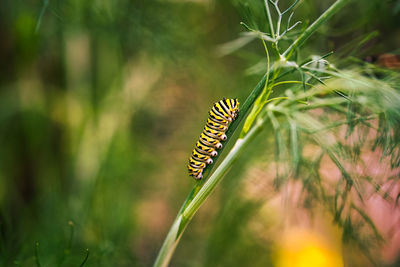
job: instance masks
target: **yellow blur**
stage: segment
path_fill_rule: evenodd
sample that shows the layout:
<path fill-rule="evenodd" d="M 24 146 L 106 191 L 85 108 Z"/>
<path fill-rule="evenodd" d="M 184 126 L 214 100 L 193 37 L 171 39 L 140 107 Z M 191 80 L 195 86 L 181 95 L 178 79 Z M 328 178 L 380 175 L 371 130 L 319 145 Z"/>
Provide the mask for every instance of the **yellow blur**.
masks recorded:
<path fill-rule="evenodd" d="M 344 266 L 339 248 L 322 238 L 315 233 L 309 231 L 296 229 L 287 232 L 284 236 L 278 250 L 276 262 L 277 267 L 337 267 Z"/>

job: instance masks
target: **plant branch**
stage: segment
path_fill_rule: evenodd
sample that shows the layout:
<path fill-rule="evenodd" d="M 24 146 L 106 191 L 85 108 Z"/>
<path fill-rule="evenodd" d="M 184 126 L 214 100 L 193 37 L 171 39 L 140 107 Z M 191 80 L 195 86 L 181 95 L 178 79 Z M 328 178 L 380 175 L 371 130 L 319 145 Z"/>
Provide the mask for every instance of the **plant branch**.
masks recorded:
<path fill-rule="evenodd" d="M 344 6 L 349 2 L 352 0 L 338 0 L 329 8 L 316 20 L 297 38 L 283 54 L 287 61 L 288 60 L 296 48 L 302 45 L 320 26 L 329 19 L 336 13 Z"/>
<path fill-rule="evenodd" d="M 269 7 L 268 0 L 264 0 L 265 7 L 267 15 L 268 21 L 268 25 L 269 23 L 272 38 L 275 39 L 275 33 L 272 20 L 271 13 Z"/>
<path fill-rule="evenodd" d="M 241 153 L 254 138 L 254 137 L 261 132 L 263 124 L 261 123 L 256 123 L 244 138 L 238 139 L 233 147 L 228 154 L 215 171 L 193 197 L 192 191 L 175 220 L 167 236 L 159 253 L 154 266 L 167 266 L 178 243 L 184 231 L 190 220 L 202 204 L 214 189 L 218 183 L 224 176 L 224 175 L 229 169 Z M 196 186 L 193 190 L 196 190 Z"/>

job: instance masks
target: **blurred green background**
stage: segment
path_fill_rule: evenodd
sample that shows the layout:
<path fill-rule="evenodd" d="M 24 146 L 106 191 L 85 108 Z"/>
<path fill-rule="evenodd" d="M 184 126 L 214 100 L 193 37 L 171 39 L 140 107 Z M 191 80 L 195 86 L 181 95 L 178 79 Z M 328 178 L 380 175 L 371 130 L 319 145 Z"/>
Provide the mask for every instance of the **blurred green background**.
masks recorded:
<path fill-rule="evenodd" d="M 172 221 L 194 181 L 187 176 L 186 164 L 192 148 L 202 128 L 211 105 L 223 97 L 237 97 L 242 103 L 261 76 L 250 74 L 249 69 L 263 59 L 263 47 L 255 41 L 232 55 L 220 56 L 220 45 L 237 38 L 243 29 L 238 23 L 243 21 L 262 30 L 267 30 L 261 1 L 186 0 L 46 1 L 2 1 L 0 9 L 0 262 L 3 266 L 36 266 L 35 247 L 41 266 L 79 266 L 89 248 L 90 254 L 85 266 L 148 266 L 152 264 Z M 260 147 L 273 147 L 273 140 L 265 137 L 258 139 L 232 171 L 232 179 L 224 181 L 216 192 L 196 216 L 184 235 L 173 258 L 172 266 L 243 266 L 251 262 L 251 266 L 268 266 L 276 263 L 276 247 L 269 226 L 279 219 L 272 209 L 262 210 L 258 195 L 273 195 L 272 185 L 261 179 L 249 189 L 237 181 L 239 177 L 261 177 L 268 171 L 264 165 L 273 157 Z M 345 59 L 349 54 L 347 43 L 354 39 L 356 43 L 373 31 L 379 34 L 351 54 L 359 58 L 393 51 L 399 47 L 400 1 L 356 1 L 337 16 L 308 42 L 305 52 L 324 54 L 334 49 Z M 294 16 L 305 25 L 324 11 L 333 1 L 301 1 Z M 284 7 L 290 1 L 281 1 Z"/>

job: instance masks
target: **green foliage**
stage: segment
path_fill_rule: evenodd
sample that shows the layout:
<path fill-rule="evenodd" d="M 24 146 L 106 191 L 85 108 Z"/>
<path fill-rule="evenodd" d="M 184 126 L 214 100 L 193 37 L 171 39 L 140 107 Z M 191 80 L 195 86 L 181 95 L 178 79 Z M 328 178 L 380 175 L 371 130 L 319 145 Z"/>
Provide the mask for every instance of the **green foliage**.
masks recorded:
<path fill-rule="evenodd" d="M 264 198 L 279 195 L 291 182 L 300 182 L 302 187 L 300 206 L 312 214 L 326 211 L 341 229 L 344 242 L 356 245 L 378 265 L 380 258 L 375 253 L 383 237 L 364 206 L 370 196 L 378 196 L 389 203 L 398 202 L 400 194 L 393 189 L 398 182 L 398 174 L 393 172 L 389 178 L 357 173 L 351 167 L 360 163 L 364 152 L 372 150 L 379 154 L 383 167 L 388 160 L 393 170 L 399 166 L 399 76 L 396 72 L 364 62 L 365 57 L 397 51 L 399 1 L 354 1 L 320 26 L 314 34 L 284 61 L 281 57 L 287 50 L 334 1 L 264 1 L 219 0 L 209 1 L 76 1 L 4 1 L 0 10 L 0 68 L 0 266 L 148 266 L 153 263 L 172 217 L 192 183 L 186 176 L 185 163 L 212 103 L 224 97 L 238 97 L 243 106 L 240 118 L 229 130 L 229 138 L 242 140 L 240 146 L 226 143 L 219 161 L 208 169 L 208 178 L 195 185 L 174 228 L 176 236 L 183 233 L 191 219 L 195 218 L 182 239 L 173 260 L 176 266 L 194 266 L 199 265 L 242 266 L 249 262 L 254 266 L 273 264 L 276 239 L 260 240 L 252 227 L 260 220 L 259 212 L 267 200 L 253 199 L 253 193 L 242 189 L 252 169 L 262 169 L 260 177 L 276 191 L 261 191 Z M 320 172 L 329 162 L 340 172 L 340 178 L 329 188 L 326 183 L 329 175 Z M 225 173 L 228 177 L 213 197 L 208 197 Z M 197 217 L 192 217 L 205 199 L 209 204 Z M 312 156 L 304 156 L 309 144 L 317 148 Z M 273 227 L 275 213 L 271 212 L 265 228 Z M 265 76 L 249 96 L 248 89 L 254 86 L 261 76 Z M 269 177 L 270 166 L 276 166 L 275 178 Z"/>
<path fill-rule="evenodd" d="M 322 207 L 330 212 L 336 223 L 343 231 L 343 240 L 347 242 L 355 242 L 368 259 L 376 263 L 370 255 L 370 249 L 373 245 L 365 240 L 375 240 L 376 244 L 383 239 L 373 221 L 359 205 L 363 205 L 365 193 L 369 185 L 376 188 L 376 184 L 385 183 L 387 179 L 365 179 L 363 175 L 353 170 L 364 163 L 361 157 L 361 149 L 373 151 L 378 147 L 382 149 L 382 158 L 387 157 L 391 163 L 390 167 L 396 171 L 399 166 L 399 143 L 395 136 L 398 131 L 400 93 L 388 83 L 380 81 L 374 76 L 375 70 L 364 66 L 347 66 L 347 70 L 340 70 L 327 60 L 331 53 L 321 56 L 313 56 L 302 61 L 301 45 L 333 15 L 349 2 L 338 0 L 317 19 L 300 33 L 291 38 L 285 38 L 290 44 L 282 47 L 280 40 L 300 22 L 290 23 L 293 13 L 288 16 L 285 30 L 281 31 L 283 17 L 296 6 L 297 0 L 282 12 L 277 1 L 266 1 L 264 5 L 269 28 L 268 33 L 253 29 L 244 23 L 241 24 L 251 33 L 223 46 L 220 50 L 224 55 L 230 53 L 249 43 L 255 37 L 261 39 L 266 53 L 266 70 L 263 78 L 244 102 L 241 112 L 241 120 L 252 107 L 238 139 L 223 161 L 209 177 L 197 183 L 179 213 L 176 222 L 180 222 L 182 231 L 168 236 L 154 266 L 164 266 L 170 260 L 162 255 L 166 252 L 172 253 L 186 225 L 200 206 L 207 198 L 238 156 L 266 124 L 272 127 L 275 137 L 275 157 L 276 173 L 275 184 L 278 189 L 287 185 L 292 178 L 303 182 L 304 206 L 311 210 L 315 207 Z M 320 177 L 321 159 L 325 156 L 335 165 L 341 176 L 336 182 L 336 192 L 322 181 L 330 177 Z M 321 149 L 317 154 L 317 159 L 310 162 L 303 157 L 303 148 L 309 143 L 316 145 Z M 231 125 L 227 135 L 229 139 L 240 122 L 238 119 Z M 271 6 L 275 9 L 277 17 L 275 27 L 271 13 Z M 386 74 L 393 79 L 399 81 L 398 74 L 389 72 Z M 340 134 L 341 126 L 347 126 L 346 135 Z M 379 118 L 380 124 L 380 131 L 376 131 L 375 122 Z M 292 54 L 296 55 L 296 61 L 290 61 Z M 376 140 L 374 146 L 370 145 L 371 140 Z M 274 51 L 271 60 L 269 51 Z M 214 165 L 209 165 L 207 169 L 212 169 Z M 283 92 L 280 84 L 286 87 Z"/>

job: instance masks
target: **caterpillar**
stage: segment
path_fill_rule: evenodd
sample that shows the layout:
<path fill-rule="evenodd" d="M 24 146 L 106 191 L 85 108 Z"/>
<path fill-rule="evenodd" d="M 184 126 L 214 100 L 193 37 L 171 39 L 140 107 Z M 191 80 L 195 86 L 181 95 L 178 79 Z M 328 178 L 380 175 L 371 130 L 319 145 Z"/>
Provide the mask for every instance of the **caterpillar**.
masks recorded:
<path fill-rule="evenodd" d="M 197 181 L 203 177 L 203 169 L 209 164 L 213 163 L 212 157 L 214 157 L 218 154 L 216 149 L 221 149 L 222 147 L 221 141 L 225 141 L 228 137 L 224 134 L 228 130 L 229 123 L 237 118 L 239 111 L 239 103 L 237 99 L 227 99 L 223 98 L 223 99 L 215 103 L 209 112 L 209 116 L 205 126 L 192 152 L 188 166 L 189 176 L 193 176 Z"/>

